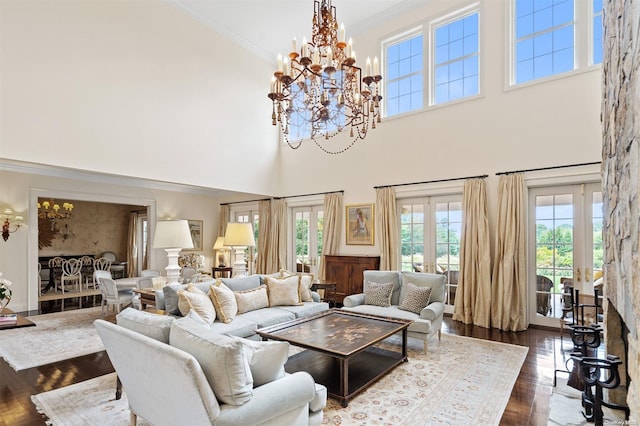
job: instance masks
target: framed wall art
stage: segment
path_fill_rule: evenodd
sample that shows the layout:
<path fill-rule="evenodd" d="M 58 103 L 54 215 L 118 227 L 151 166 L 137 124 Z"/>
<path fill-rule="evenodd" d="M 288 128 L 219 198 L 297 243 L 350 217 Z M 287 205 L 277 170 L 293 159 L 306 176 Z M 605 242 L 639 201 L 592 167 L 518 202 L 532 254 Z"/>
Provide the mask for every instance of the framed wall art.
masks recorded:
<path fill-rule="evenodd" d="M 346 205 L 346 245 L 374 245 L 374 203 L 368 204 Z"/>
<path fill-rule="evenodd" d="M 194 247 L 191 249 L 187 249 L 184 251 L 202 251 L 203 243 L 202 231 L 203 225 L 203 220 L 188 220 L 188 224 Z"/>

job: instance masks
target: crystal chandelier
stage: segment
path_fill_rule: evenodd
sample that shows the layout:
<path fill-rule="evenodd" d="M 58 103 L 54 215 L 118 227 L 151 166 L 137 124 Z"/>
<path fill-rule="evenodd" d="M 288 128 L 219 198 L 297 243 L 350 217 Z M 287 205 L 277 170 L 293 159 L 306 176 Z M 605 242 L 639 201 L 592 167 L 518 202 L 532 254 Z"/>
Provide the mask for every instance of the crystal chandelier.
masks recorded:
<path fill-rule="evenodd" d="M 38 212 L 38 218 L 43 219 L 48 219 L 51 223 L 51 229 L 54 230 L 56 220 L 66 219 L 71 217 L 74 206 L 73 204 L 68 202 L 64 202 L 62 206 L 62 212 L 60 205 L 52 199 L 49 201 L 43 201 L 42 203 L 38 202 L 37 204 Z"/>
<path fill-rule="evenodd" d="M 362 69 L 356 66 L 356 58 L 351 39 L 345 43 L 345 25 L 338 26 L 335 9 L 330 0 L 315 0 L 311 42 L 304 39 L 299 51 L 295 37 L 288 58 L 278 57 L 278 67 L 271 82 L 269 97 L 273 103 L 272 124 L 279 125 L 285 141 L 293 149 L 299 148 L 303 139 L 311 138 L 325 153 L 336 154 L 346 151 L 359 139 L 364 139 L 367 135 L 369 128 L 374 129 L 381 120 L 379 104 L 382 98 L 379 93 L 381 78 L 378 59 L 374 58 L 373 65 L 368 57 L 363 75 Z M 340 149 L 325 147 L 319 140 L 329 140 L 349 127 L 350 144 Z"/>

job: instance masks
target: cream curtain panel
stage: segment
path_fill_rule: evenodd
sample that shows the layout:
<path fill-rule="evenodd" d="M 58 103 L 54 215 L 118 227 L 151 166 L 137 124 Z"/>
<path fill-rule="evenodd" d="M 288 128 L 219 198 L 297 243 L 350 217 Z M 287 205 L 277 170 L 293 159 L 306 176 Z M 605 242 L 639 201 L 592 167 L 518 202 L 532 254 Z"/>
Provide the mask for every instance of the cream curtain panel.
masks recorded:
<path fill-rule="evenodd" d="M 287 237 L 286 220 L 287 206 L 284 199 L 275 199 L 271 201 L 271 215 L 269 236 L 267 238 L 267 250 L 263 273 L 272 273 L 278 271 L 286 266 L 286 235 Z"/>
<path fill-rule="evenodd" d="M 318 273 L 319 279 L 326 279 L 326 274 L 324 255 L 337 254 L 340 242 L 343 196 L 342 192 L 325 194 L 324 199 L 324 212 L 322 257 Z"/>
<path fill-rule="evenodd" d="M 219 209 L 218 233 L 218 236 L 224 237 L 226 230 L 227 224 L 230 219 L 230 205 L 221 205 Z"/>
<path fill-rule="evenodd" d="M 466 179 L 463 192 L 463 218 L 460 255 L 460 273 L 454 308 L 453 319 L 461 321 L 467 324 L 473 324 L 488 328 L 491 326 L 491 268 L 489 231 L 486 196 L 486 184 L 485 179 Z"/>
<path fill-rule="evenodd" d="M 376 195 L 377 205 L 376 224 L 381 255 L 380 270 L 398 270 L 399 242 L 399 235 L 396 202 L 395 189 L 390 187 L 376 188 Z"/>
<path fill-rule="evenodd" d="M 127 250 L 127 255 L 128 277 L 134 277 L 138 276 L 137 265 L 137 255 L 138 251 L 137 242 L 137 234 L 138 212 L 131 212 L 129 218 Z"/>
<path fill-rule="evenodd" d="M 271 238 L 271 200 L 261 200 L 259 203 L 259 225 L 257 247 L 256 269 L 256 273 L 261 274 L 266 274 L 274 271 L 269 271 L 267 264 L 269 249 L 269 242 Z"/>
<path fill-rule="evenodd" d="M 522 173 L 500 176 L 498 193 L 499 197 L 498 210 L 497 236 L 493 274 L 491 326 L 506 331 L 519 331 L 527 329 L 526 314 L 526 269 L 525 246 L 526 233 L 525 218 L 525 191 L 524 178 Z"/>

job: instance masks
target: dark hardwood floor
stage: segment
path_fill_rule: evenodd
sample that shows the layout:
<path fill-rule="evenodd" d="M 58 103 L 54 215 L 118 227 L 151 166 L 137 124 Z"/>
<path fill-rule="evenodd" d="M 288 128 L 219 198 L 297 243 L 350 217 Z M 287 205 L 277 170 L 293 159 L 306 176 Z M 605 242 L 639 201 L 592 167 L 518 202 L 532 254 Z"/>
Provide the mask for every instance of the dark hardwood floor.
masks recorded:
<path fill-rule="evenodd" d="M 454 321 L 449 317 L 445 317 L 444 332 L 452 334 L 507 343 L 529 347 L 529 351 L 516 383 L 501 421 L 501 425 L 546 425 L 555 366 L 553 357 L 562 357 L 562 352 L 558 331 L 531 328 L 523 332 L 506 332 L 467 325 Z M 0 426 L 45 425 L 45 420 L 36 410 L 30 399 L 31 395 L 73 384 L 112 372 L 113 368 L 105 352 L 94 354 L 17 372 L 12 369 L 4 360 L 0 359 Z M 565 338 L 564 344 L 566 350 L 571 345 Z"/>

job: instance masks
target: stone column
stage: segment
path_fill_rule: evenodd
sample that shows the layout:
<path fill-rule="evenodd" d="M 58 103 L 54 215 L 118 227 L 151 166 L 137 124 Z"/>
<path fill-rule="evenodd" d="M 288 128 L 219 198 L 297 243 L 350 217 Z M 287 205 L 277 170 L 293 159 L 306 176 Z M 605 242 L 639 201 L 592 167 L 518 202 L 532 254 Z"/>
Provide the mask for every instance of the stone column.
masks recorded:
<path fill-rule="evenodd" d="M 640 360 L 638 338 L 638 327 L 640 323 L 640 264 L 639 260 L 640 220 L 639 140 L 640 134 L 640 0 L 605 0 L 603 18 L 604 26 L 602 104 L 603 142 L 603 163 L 605 280 L 604 289 L 606 312 L 606 322 L 607 350 L 619 356 L 621 324 L 615 320 L 611 310 L 615 309 L 629 330 L 627 358 L 630 381 L 626 402 L 631 409 L 631 422 L 640 423 Z"/>

